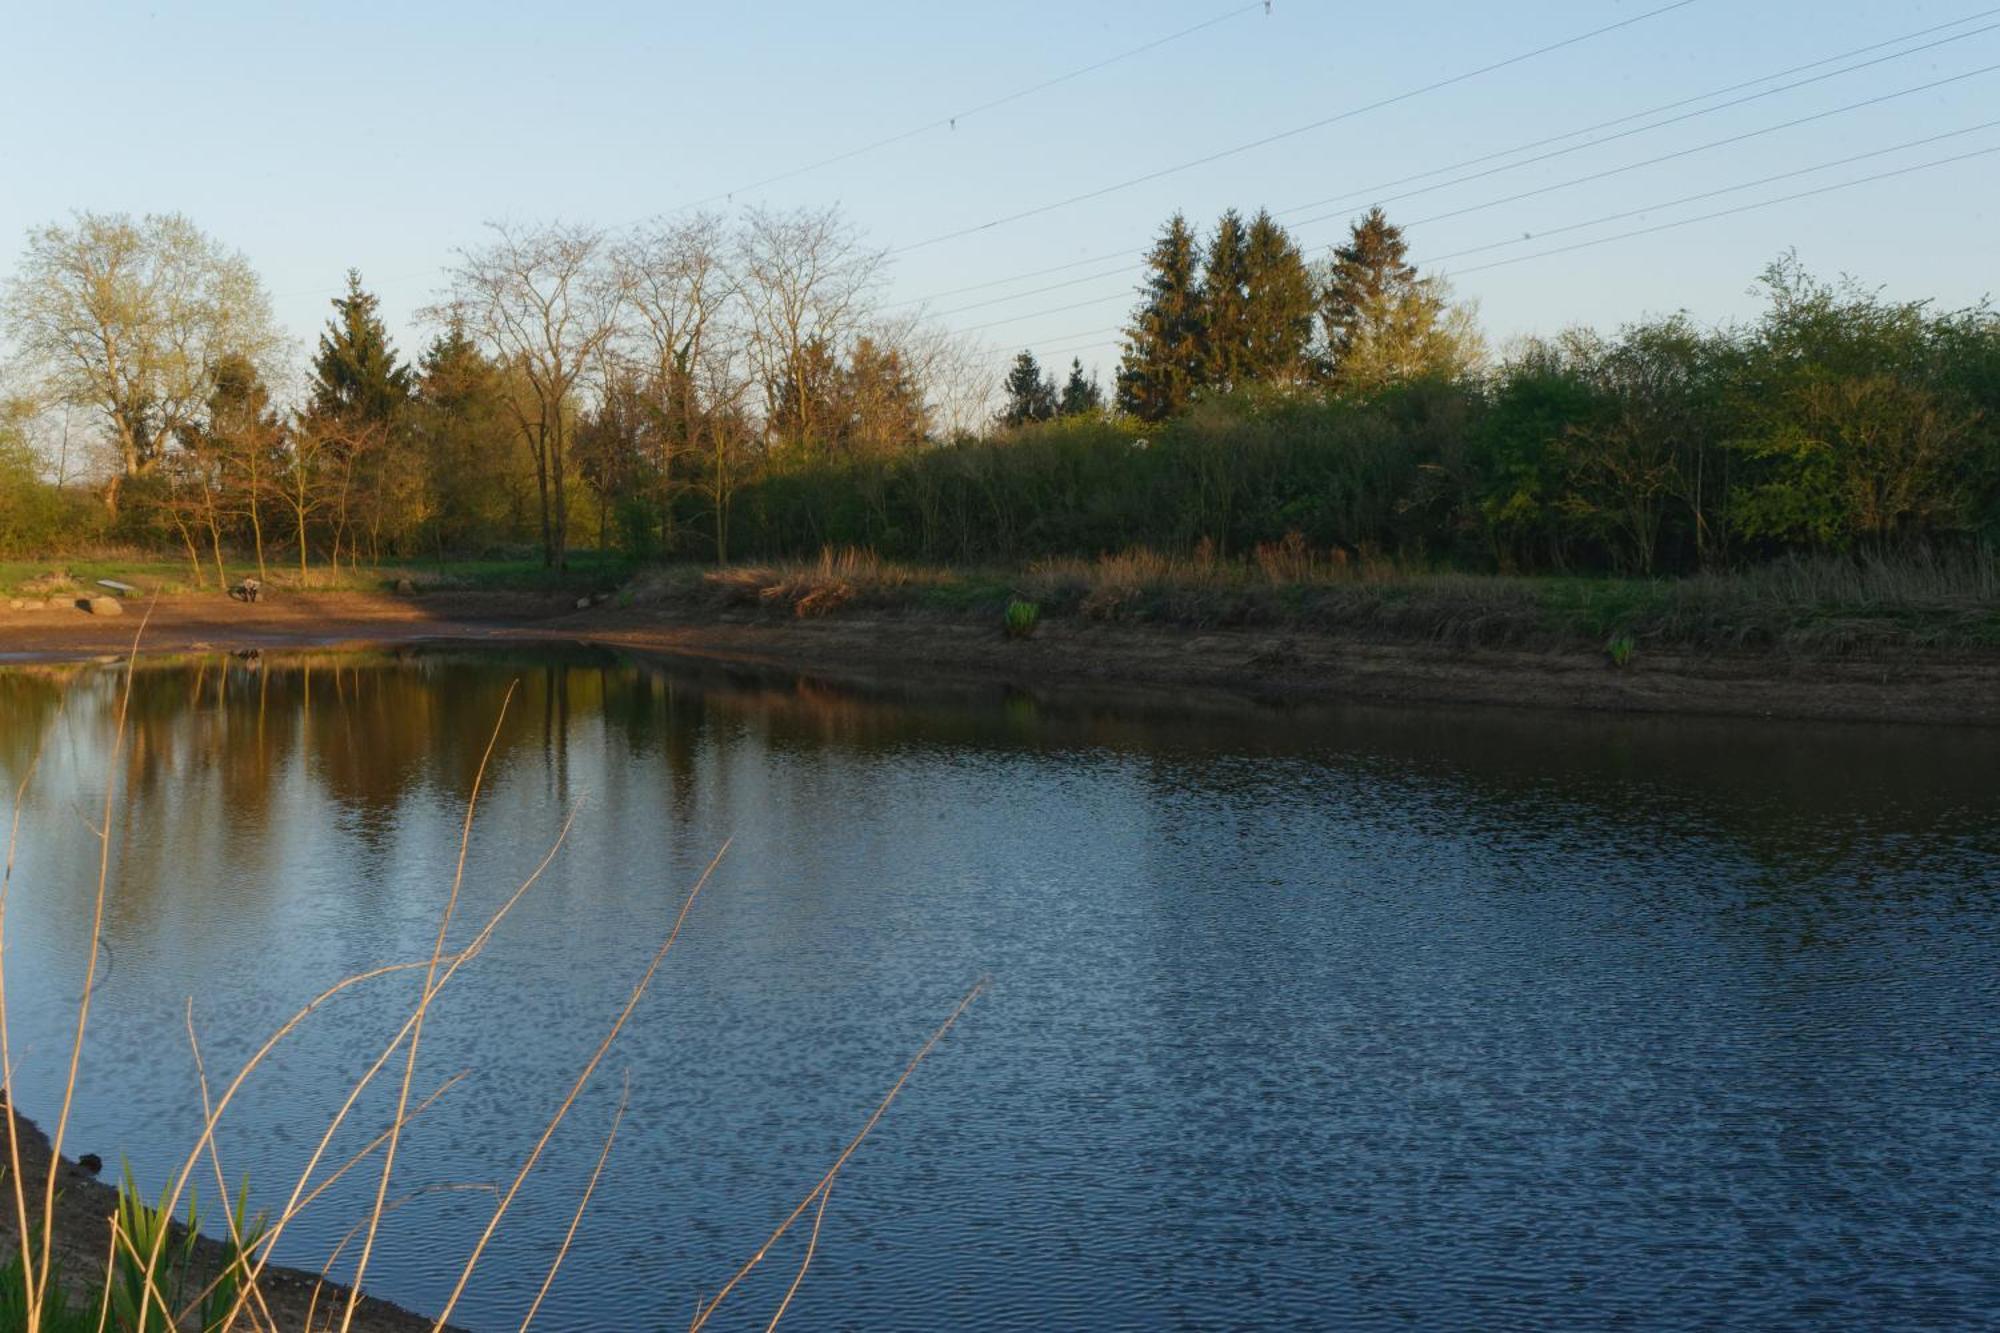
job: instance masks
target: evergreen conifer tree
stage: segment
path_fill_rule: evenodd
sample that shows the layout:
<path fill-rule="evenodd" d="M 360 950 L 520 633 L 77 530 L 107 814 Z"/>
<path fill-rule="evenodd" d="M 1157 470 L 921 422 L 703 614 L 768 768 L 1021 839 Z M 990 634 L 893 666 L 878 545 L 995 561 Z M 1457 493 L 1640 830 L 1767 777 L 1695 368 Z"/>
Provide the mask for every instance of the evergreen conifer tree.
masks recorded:
<path fill-rule="evenodd" d="M 1266 210 L 1260 211 L 1248 229 L 1245 258 L 1244 373 L 1248 379 L 1270 383 L 1296 383 L 1308 378 L 1315 305 L 1312 279 L 1299 248 Z"/>
<path fill-rule="evenodd" d="M 1397 381 L 1430 374 L 1458 374 L 1476 362 L 1482 353 L 1481 340 L 1469 309 L 1451 307 L 1445 285 L 1436 278 L 1420 278 L 1409 260 L 1401 229 L 1388 222 L 1379 208 L 1374 208 L 1353 226 L 1349 241 L 1336 249 L 1321 302 L 1330 376 L 1337 390 L 1365 393 Z"/>
<path fill-rule="evenodd" d="M 414 381 L 410 368 L 400 362 L 379 314 L 379 299 L 362 288 L 359 272 L 349 269 L 347 295 L 333 299 L 335 314 L 322 334 L 312 368 L 311 405 L 315 415 L 377 423 L 387 422 L 410 397 Z"/>
<path fill-rule="evenodd" d="M 1201 383 L 1226 391 L 1252 378 L 1248 355 L 1250 346 L 1249 309 L 1249 268 L 1246 236 L 1240 215 L 1232 208 L 1221 216 L 1206 253 L 1201 286 L 1202 309 L 1205 317 L 1202 333 Z"/>
<path fill-rule="evenodd" d="M 1012 427 L 1051 419 L 1057 412 L 1056 392 L 1053 383 L 1045 376 L 1031 351 L 1024 350 L 1017 357 L 1005 381 L 1006 404 L 998 415 L 1001 425 Z"/>
<path fill-rule="evenodd" d="M 1057 407 L 1057 414 L 1064 418 L 1096 413 L 1103 408 L 1103 393 L 1095 376 L 1086 377 L 1079 358 L 1073 358 L 1071 370 L 1061 392 Z"/>
<path fill-rule="evenodd" d="M 1194 237 L 1182 215 L 1175 214 L 1146 257 L 1150 272 L 1142 293 L 1144 299 L 1127 332 L 1117 387 L 1119 409 L 1147 421 L 1159 421 L 1185 408 L 1200 385 L 1204 320 Z"/>

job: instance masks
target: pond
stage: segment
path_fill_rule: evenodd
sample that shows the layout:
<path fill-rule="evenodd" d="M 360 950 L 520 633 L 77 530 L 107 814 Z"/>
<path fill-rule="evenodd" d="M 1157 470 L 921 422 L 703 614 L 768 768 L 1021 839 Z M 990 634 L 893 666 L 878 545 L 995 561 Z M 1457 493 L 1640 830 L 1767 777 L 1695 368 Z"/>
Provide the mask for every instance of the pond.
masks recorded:
<path fill-rule="evenodd" d="M 619 1138 L 536 1328 L 678 1330 L 820 1177 L 927 1036 L 978 979 L 991 979 L 840 1175 L 789 1327 L 874 1329 L 1976 1327 L 2000 1304 L 2000 737 L 1988 732 L 1412 710 L 1194 710 L 1161 702 L 866 691 L 585 651 L 206 656 L 139 667 L 125 746 L 113 755 L 120 665 L 0 672 L 0 774 L 10 795 L 38 752 L 6 927 L 8 996 L 21 1109 L 46 1123 L 56 1107 L 86 948 L 105 781 L 117 784 L 103 961 L 71 1138 L 157 1190 L 190 1147 L 201 1111 L 187 1013 L 218 1082 L 313 991 L 357 970 L 429 956 L 480 755 L 495 734 L 451 942 L 461 944 L 573 825 L 553 863 L 427 1017 L 414 1097 L 464 1073 L 407 1131 L 368 1289 L 435 1311 L 495 1201 L 630 992 L 706 862 L 734 839 L 660 972 L 504 1223 L 456 1318 L 471 1330 L 516 1328 L 563 1237 L 622 1100 Z M 399 973 L 344 993 L 276 1049 L 223 1122 L 223 1170 L 274 1209 L 350 1086 L 409 1012 L 421 974 Z M 344 1239 L 376 1185 L 357 1170 L 294 1225 L 281 1257 L 316 1266 Z M 804 1234 L 778 1248 L 711 1327 L 762 1328 L 798 1266 Z M 389 1122 L 400 1062 L 365 1097 L 339 1144 L 352 1153 Z"/>

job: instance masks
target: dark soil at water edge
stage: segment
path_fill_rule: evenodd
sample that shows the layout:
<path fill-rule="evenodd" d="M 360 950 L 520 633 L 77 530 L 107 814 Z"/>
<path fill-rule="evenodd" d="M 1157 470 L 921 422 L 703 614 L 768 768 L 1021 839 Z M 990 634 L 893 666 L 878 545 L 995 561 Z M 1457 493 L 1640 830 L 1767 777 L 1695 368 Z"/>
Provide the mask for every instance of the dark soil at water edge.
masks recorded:
<path fill-rule="evenodd" d="M 118 1190 L 81 1169 L 67 1156 L 56 1164 L 58 1195 L 51 1250 L 59 1273 L 77 1301 L 97 1298 L 110 1242 L 109 1220 L 116 1211 Z M 313 1273 L 271 1265 L 264 1270 L 258 1283 L 265 1305 L 282 1329 L 306 1329 L 309 1311 L 317 1323 L 332 1315 L 336 1325 L 350 1295 L 346 1288 L 322 1282 Z M 51 1145 L 47 1136 L 25 1116 L 13 1116 L 22 1158 L 22 1176 L 31 1212 L 38 1210 L 51 1166 Z M 350 1327 L 363 1333 L 427 1333 L 434 1321 L 370 1296 L 364 1296 Z M 196 1278 L 204 1282 L 226 1262 L 229 1248 L 213 1239 L 199 1237 L 195 1249 Z M 11 1204 L 0 1208 L 0 1242 L 9 1252 L 18 1246 L 17 1220 Z M 12 1111 L 0 1101 L 0 1114 Z M 177 1224 L 175 1240 L 185 1234 Z"/>
<path fill-rule="evenodd" d="M 459 593 L 405 597 L 360 592 L 305 595 L 247 606 L 212 595 L 162 598 L 152 609 L 141 646 L 148 654 L 424 641 L 600 643 L 879 684 L 991 684 L 1027 689 L 1083 687 L 1282 702 L 1473 703 L 1586 710 L 1823 720 L 2000 725 L 2000 652 L 1964 647 L 1894 646 L 1866 652 L 1809 652 L 1778 646 L 1717 649 L 1641 643 L 1621 661 L 1605 648 L 1558 640 L 1522 646 L 1482 646 L 1306 626 L 1215 628 L 1069 617 L 1044 618 L 1029 637 L 1009 638 L 1000 619 L 979 608 L 961 612 L 853 607 L 822 615 L 675 599 L 650 604 L 577 606 L 574 597 L 536 593 Z M 0 662 L 66 661 L 128 652 L 139 624 L 137 605 L 123 618 L 99 619 L 79 611 L 0 611 Z"/>

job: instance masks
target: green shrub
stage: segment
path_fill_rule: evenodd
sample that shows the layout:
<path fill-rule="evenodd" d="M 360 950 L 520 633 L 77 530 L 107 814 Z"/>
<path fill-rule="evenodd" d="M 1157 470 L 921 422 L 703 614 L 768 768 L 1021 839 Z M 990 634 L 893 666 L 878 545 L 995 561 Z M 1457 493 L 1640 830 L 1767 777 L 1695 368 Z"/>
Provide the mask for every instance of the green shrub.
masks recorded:
<path fill-rule="evenodd" d="M 1040 609 L 1038 603 L 1019 599 L 1009 601 L 1004 614 L 1004 623 L 1007 636 L 1011 638 L 1028 638 L 1035 632 L 1039 621 Z"/>

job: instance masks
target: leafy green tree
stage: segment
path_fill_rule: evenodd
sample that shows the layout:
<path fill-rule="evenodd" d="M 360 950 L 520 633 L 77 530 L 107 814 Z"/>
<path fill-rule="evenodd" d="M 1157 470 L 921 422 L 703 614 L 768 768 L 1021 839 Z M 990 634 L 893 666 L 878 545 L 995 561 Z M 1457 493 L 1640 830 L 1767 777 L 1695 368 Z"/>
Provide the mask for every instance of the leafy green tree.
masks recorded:
<path fill-rule="evenodd" d="M 105 497 L 115 512 L 121 483 L 147 473 L 171 447 L 179 432 L 200 418 L 213 385 L 212 370 L 231 352 L 262 362 L 275 356 L 282 342 L 260 281 L 246 259 L 208 236 L 182 215 L 80 214 L 72 226 L 50 225 L 31 229 L 23 258 L 0 294 L 0 308 L 16 358 L 45 398 L 97 415 L 117 456 L 119 471 Z"/>
<path fill-rule="evenodd" d="M 1974 365 L 1978 344 L 1959 341 L 1952 316 L 1933 314 L 1922 301 L 1893 302 L 1850 281 L 1837 285 L 1815 279 L 1789 254 L 1768 268 L 1762 278 L 1771 304 L 1744 349 L 1733 413 L 1738 423 L 1729 444 L 1747 466 L 1732 507 L 1735 525 L 1746 537 L 1809 547 L 1882 550 L 1941 537 L 1976 526 L 1979 515 L 1978 464 L 1981 422 L 1995 404 L 1981 399 L 1963 370 Z M 1992 314 L 1972 311 L 1974 326 L 1983 318 L 1991 336 Z"/>
<path fill-rule="evenodd" d="M 1248 229 L 1245 254 L 1242 374 L 1252 381 L 1279 384 L 1300 383 L 1309 377 L 1315 306 L 1313 282 L 1302 253 L 1282 226 L 1276 223 L 1267 210 L 1260 210 Z"/>
<path fill-rule="evenodd" d="M 1175 214 L 1146 257 L 1150 272 L 1142 291 L 1143 300 L 1128 330 L 1116 390 L 1120 409 L 1144 421 L 1161 421 L 1185 408 L 1201 384 L 1204 317 L 1194 237 L 1182 215 Z"/>
<path fill-rule="evenodd" d="M 1086 377 L 1079 358 L 1073 358 L 1069 374 L 1061 390 L 1057 406 L 1057 415 L 1066 418 L 1091 415 L 1103 411 L 1104 397 L 1100 384 L 1094 375 Z"/>
<path fill-rule="evenodd" d="M 1200 380 L 1203 387 L 1212 387 L 1226 392 L 1255 378 L 1250 363 L 1250 269 L 1247 239 L 1240 215 L 1230 208 L 1219 220 L 1204 259 L 1200 293 L 1202 315 Z"/>
<path fill-rule="evenodd" d="M 1434 375 L 1455 376 L 1476 366 L 1484 350 L 1469 311 L 1451 306 L 1448 289 L 1437 278 L 1420 278 L 1408 259 L 1404 237 L 1377 206 L 1352 226 L 1349 242 L 1335 248 L 1321 302 L 1330 377 L 1339 391 L 1365 394 L 1399 381 Z"/>
<path fill-rule="evenodd" d="M 1023 350 L 1017 357 L 1003 385 L 1007 401 L 997 417 L 1001 425 L 1011 428 L 1051 419 L 1057 414 L 1057 393 L 1054 385 L 1045 374 L 1031 351 Z"/>
<path fill-rule="evenodd" d="M 23 554 L 63 536 L 64 505 L 59 491 L 43 477 L 41 465 L 27 434 L 33 406 L 24 400 L 0 398 L 0 553 Z"/>
<path fill-rule="evenodd" d="M 505 375 L 470 337 L 462 321 L 453 318 L 425 350 L 418 364 L 409 426 L 414 450 L 421 461 L 430 502 L 427 542 L 441 553 L 499 537 L 516 540 L 530 529 L 528 484 L 511 446 L 515 429 L 509 414 Z"/>
<path fill-rule="evenodd" d="M 322 334 L 312 368 L 311 410 L 318 414 L 377 423 L 388 423 L 408 400 L 413 386 L 412 370 L 400 361 L 379 313 L 379 298 L 363 289 L 358 270 L 348 270 L 346 294 L 331 301 L 335 312 Z"/>

